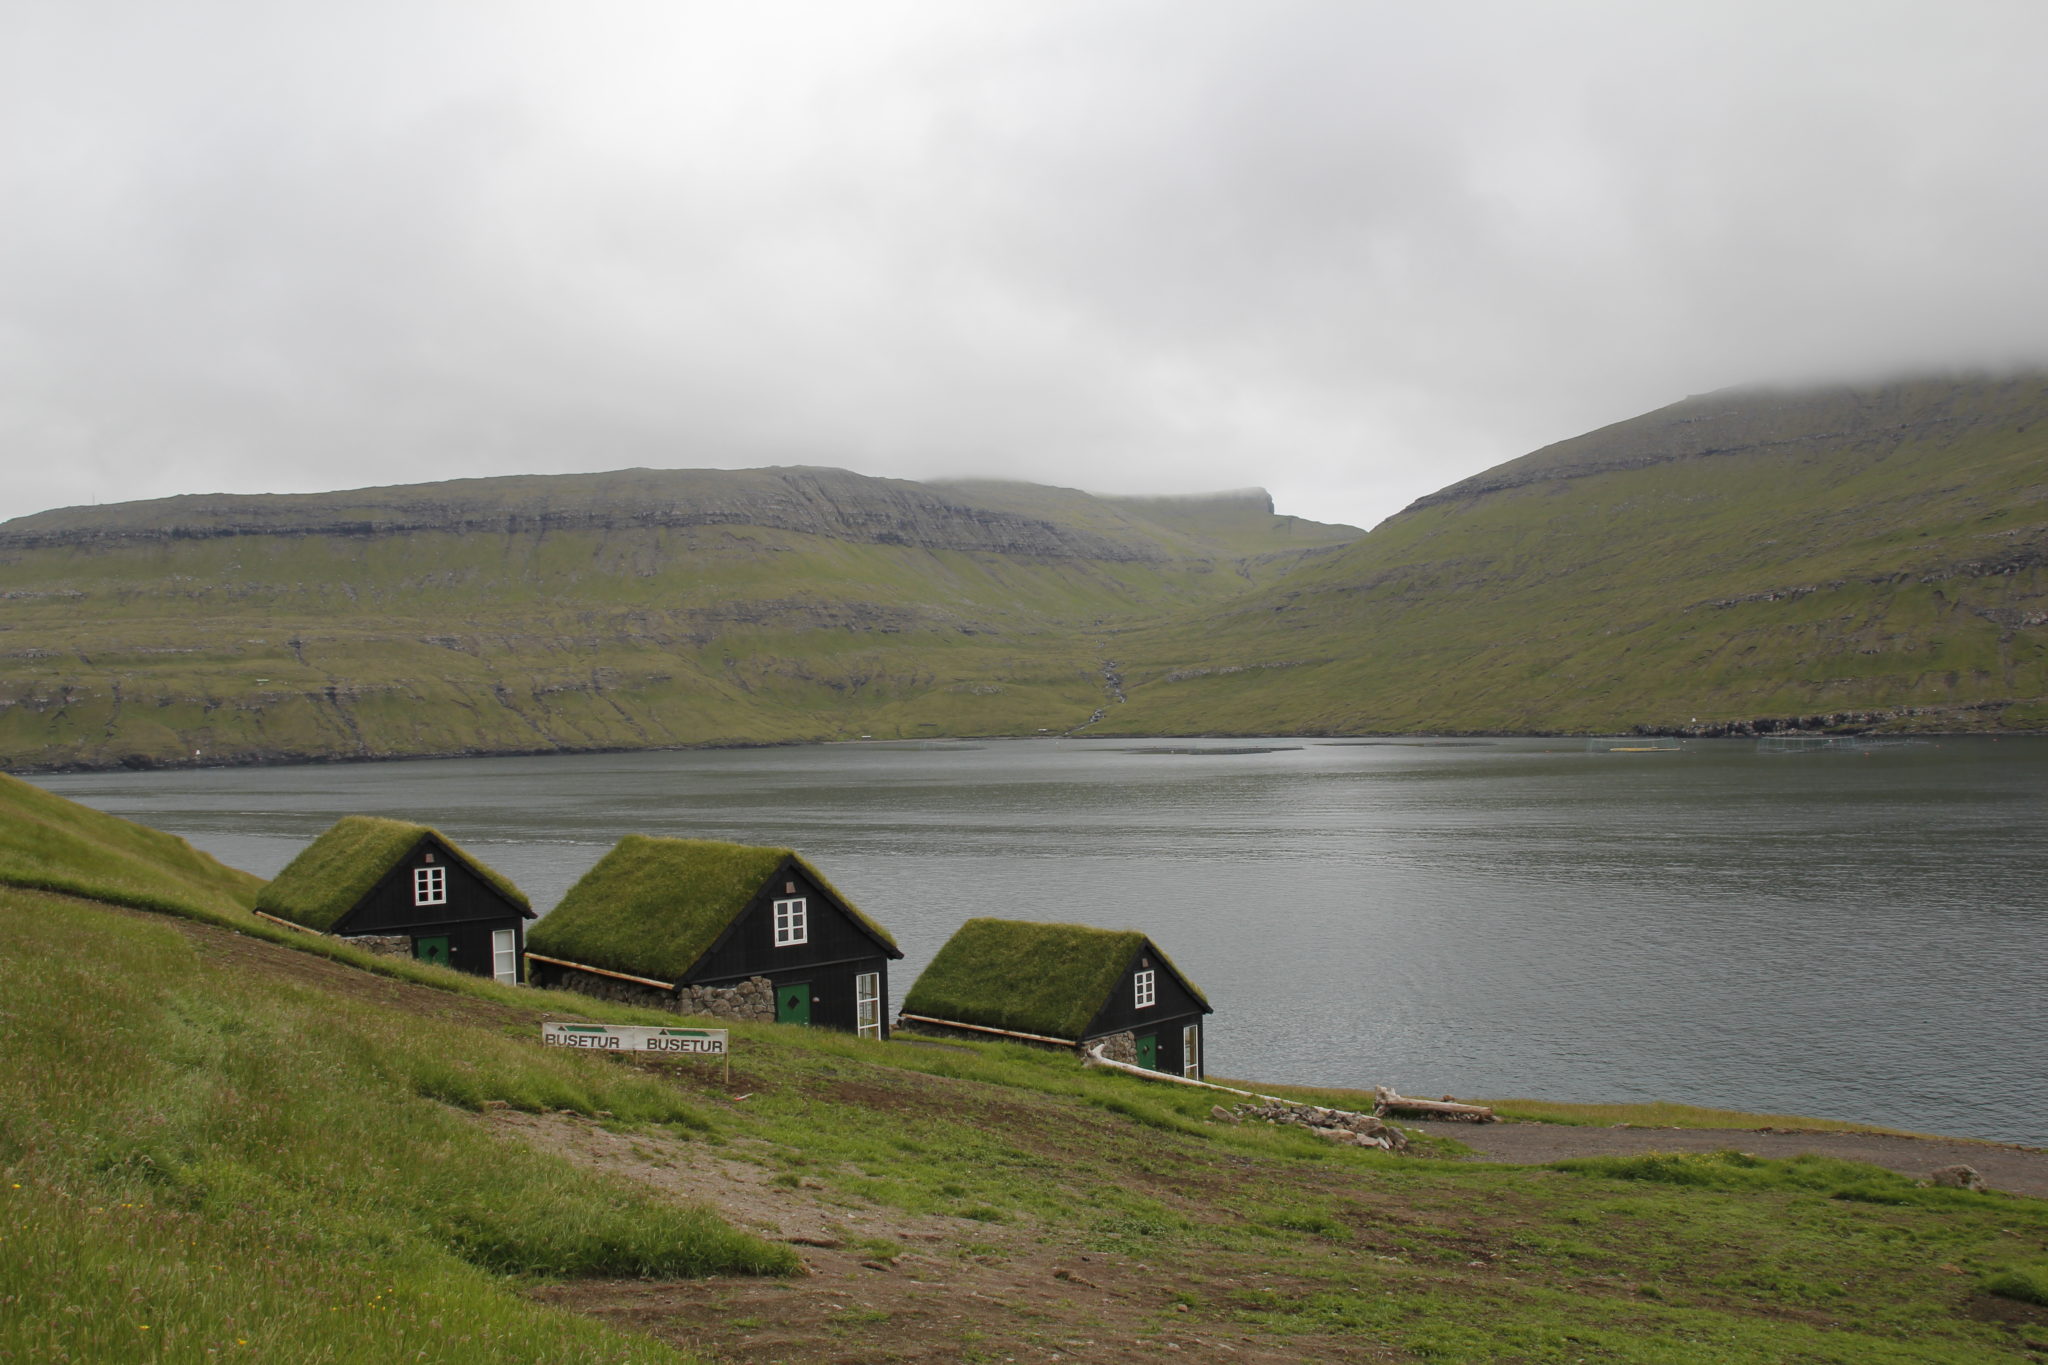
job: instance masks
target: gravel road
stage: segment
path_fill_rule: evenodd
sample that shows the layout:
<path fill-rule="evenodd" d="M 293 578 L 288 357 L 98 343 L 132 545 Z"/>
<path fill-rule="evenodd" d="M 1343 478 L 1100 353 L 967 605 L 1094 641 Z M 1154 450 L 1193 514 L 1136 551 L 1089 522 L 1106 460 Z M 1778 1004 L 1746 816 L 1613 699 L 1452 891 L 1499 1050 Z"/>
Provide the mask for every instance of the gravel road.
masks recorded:
<path fill-rule="evenodd" d="M 1992 1189 L 2048 1199 L 2048 1150 L 1972 1141 L 1840 1132 L 1790 1132 L 1731 1129 L 1687 1129 L 1590 1127 L 1535 1123 L 1402 1122 L 1402 1126 L 1457 1140 L 1475 1151 L 1467 1160 L 1520 1164 L 1539 1164 L 1576 1157 L 1664 1152 L 1704 1152 L 1733 1149 L 1761 1157 L 1782 1158 L 1810 1153 L 1872 1164 L 1918 1178 L 1947 1165 L 1966 1164 L 1976 1169 Z"/>

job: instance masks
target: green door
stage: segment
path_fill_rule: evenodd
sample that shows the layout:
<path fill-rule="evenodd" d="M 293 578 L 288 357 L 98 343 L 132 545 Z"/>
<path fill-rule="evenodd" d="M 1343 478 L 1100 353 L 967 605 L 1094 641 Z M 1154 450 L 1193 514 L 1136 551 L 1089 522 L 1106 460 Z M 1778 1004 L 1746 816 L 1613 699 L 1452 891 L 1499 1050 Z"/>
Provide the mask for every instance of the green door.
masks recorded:
<path fill-rule="evenodd" d="M 414 943 L 415 959 L 428 963 L 443 965 L 449 965 L 449 940 L 447 936 L 415 938 Z"/>
<path fill-rule="evenodd" d="M 778 987 L 776 997 L 776 1022 L 792 1023 L 809 1025 L 811 1017 L 811 989 L 809 983 L 796 983 Z"/>
<path fill-rule="evenodd" d="M 1137 1065 L 1146 1069 L 1157 1070 L 1158 1049 L 1156 1035 L 1138 1036 L 1135 1041 Z"/>

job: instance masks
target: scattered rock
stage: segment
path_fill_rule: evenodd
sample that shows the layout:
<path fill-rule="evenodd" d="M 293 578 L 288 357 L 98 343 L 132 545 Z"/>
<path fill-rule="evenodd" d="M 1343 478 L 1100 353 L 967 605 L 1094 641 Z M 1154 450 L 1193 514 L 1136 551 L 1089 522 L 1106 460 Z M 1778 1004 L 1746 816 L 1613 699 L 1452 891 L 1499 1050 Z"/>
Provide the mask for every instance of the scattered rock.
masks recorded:
<path fill-rule="evenodd" d="M 1211 1116 L 1219 1121 L 1226 1121 L 1232 1123 L 1242 1123 L 1241 1118 L 1231 1110 L 1219 1105 L 1220 1106 L 1212 1106 Z"/>
<path fill-rule="evenodd" d="M 789 1244 L 824 1249 L 836 1249 L 843 1245 L 841 1240 L 826 1234 L 816 1234 L 806 1233 L 789 1236 L 783 1239 Z"/>
<path fill-rule="evenodd" d="M 1936 1187 L 1983 1191 L 1987 1189 L 1984 1179 L 1974 1167 L 1966 1164 L 1955 1164 L 1934 1170 L 1928 1177 L 1928 1183 Z"/>
<path fill-rule="evenodd" d="M 501 1100 L 486 1100 L 482 1102 L 481 1109 L 486 1112 L 505 1111 L 510 1109 L 509 1102 Z"/>
<path fill-rule="evenodd" d="M 1236 1121 L 1246 1118 L 1307 1128 L 1331 1140 L 1353 1145 L 1392 1151 L 1403 1151 L 1409 1144 L 1407 1134 L 1374 1115 L 1275 1100 L 1256 1104 L 1240 1105 L 1227 1112 Z"/>

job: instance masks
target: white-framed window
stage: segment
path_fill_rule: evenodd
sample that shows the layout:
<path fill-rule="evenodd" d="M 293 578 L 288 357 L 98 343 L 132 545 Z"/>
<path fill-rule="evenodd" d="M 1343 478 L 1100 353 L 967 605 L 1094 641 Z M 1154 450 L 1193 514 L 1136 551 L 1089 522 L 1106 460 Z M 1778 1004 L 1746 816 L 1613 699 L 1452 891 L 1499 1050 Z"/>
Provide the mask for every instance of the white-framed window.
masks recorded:
<path fill-rule="evenodd" d="M 518 983 L 516 931 L 511 929 L 499 929 L 492 932 L 493 972 L 494 978 L 501 983 L 514 984 Z"/>
<path fill-rule="evenodd" d="M 445 868 L 438 866 L 425 866 L 414 869 L 415 906 L 444 905 L 447 900 Z"/>
<path fill-rule="evenodd" d="M 1134 975 L 1135 1003 L 1136 1008 L 1150 1007 L 1155 1004 L 1155 972 L 1151 970 L 1140 970 Z"/>
<path fill-rule="evenodd" d="M 773 904 L 774 922 L 774 946 L 786 946 L 807 943 L 807 903 L 803 897 L 776 899 Z"/>
<path fill-rule="evenodd" d="M 857 1035 L 863 1037 L 881 1039 L 880 973 L 864 973 L 856 975 L 855 986 L 857 1009 Z"/>
<path fill-rule="evenodd" d="M 1200 1030 L 1197 1024 L 1184 1025 L 1182 1038 L 1183 1054 L 1183 1077 L 1190 1079 L 1201 1079 Z"/>

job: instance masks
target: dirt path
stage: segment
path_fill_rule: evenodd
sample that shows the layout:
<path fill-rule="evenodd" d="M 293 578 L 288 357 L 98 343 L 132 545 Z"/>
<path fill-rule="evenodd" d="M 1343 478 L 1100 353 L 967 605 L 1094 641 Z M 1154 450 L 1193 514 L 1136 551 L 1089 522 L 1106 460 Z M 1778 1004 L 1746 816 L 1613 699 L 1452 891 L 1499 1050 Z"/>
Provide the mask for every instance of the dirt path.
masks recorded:
<path fill-rule="evenodd" d="M 1421 1122 L 1402 1125 L 1459 1141 L 1475 1151 L 1468 1160 L 1535 1165 L 1575 1157 L 1666 1152 L 1706 1152 L 1731 1149 L 1770 1159 L 1813 1154 L 1873 1164 L 1908 1176 L 1923 1177 L 1944 1166 L 1966 1164 L 1976 1169 L 1993 1189 L 2048 1199 L 2048 1150 L 1982 1142 L 1843 1132 L 1597 1127 L 1536 1123 L 1471 1124 L 1458 1122 Z"/>

